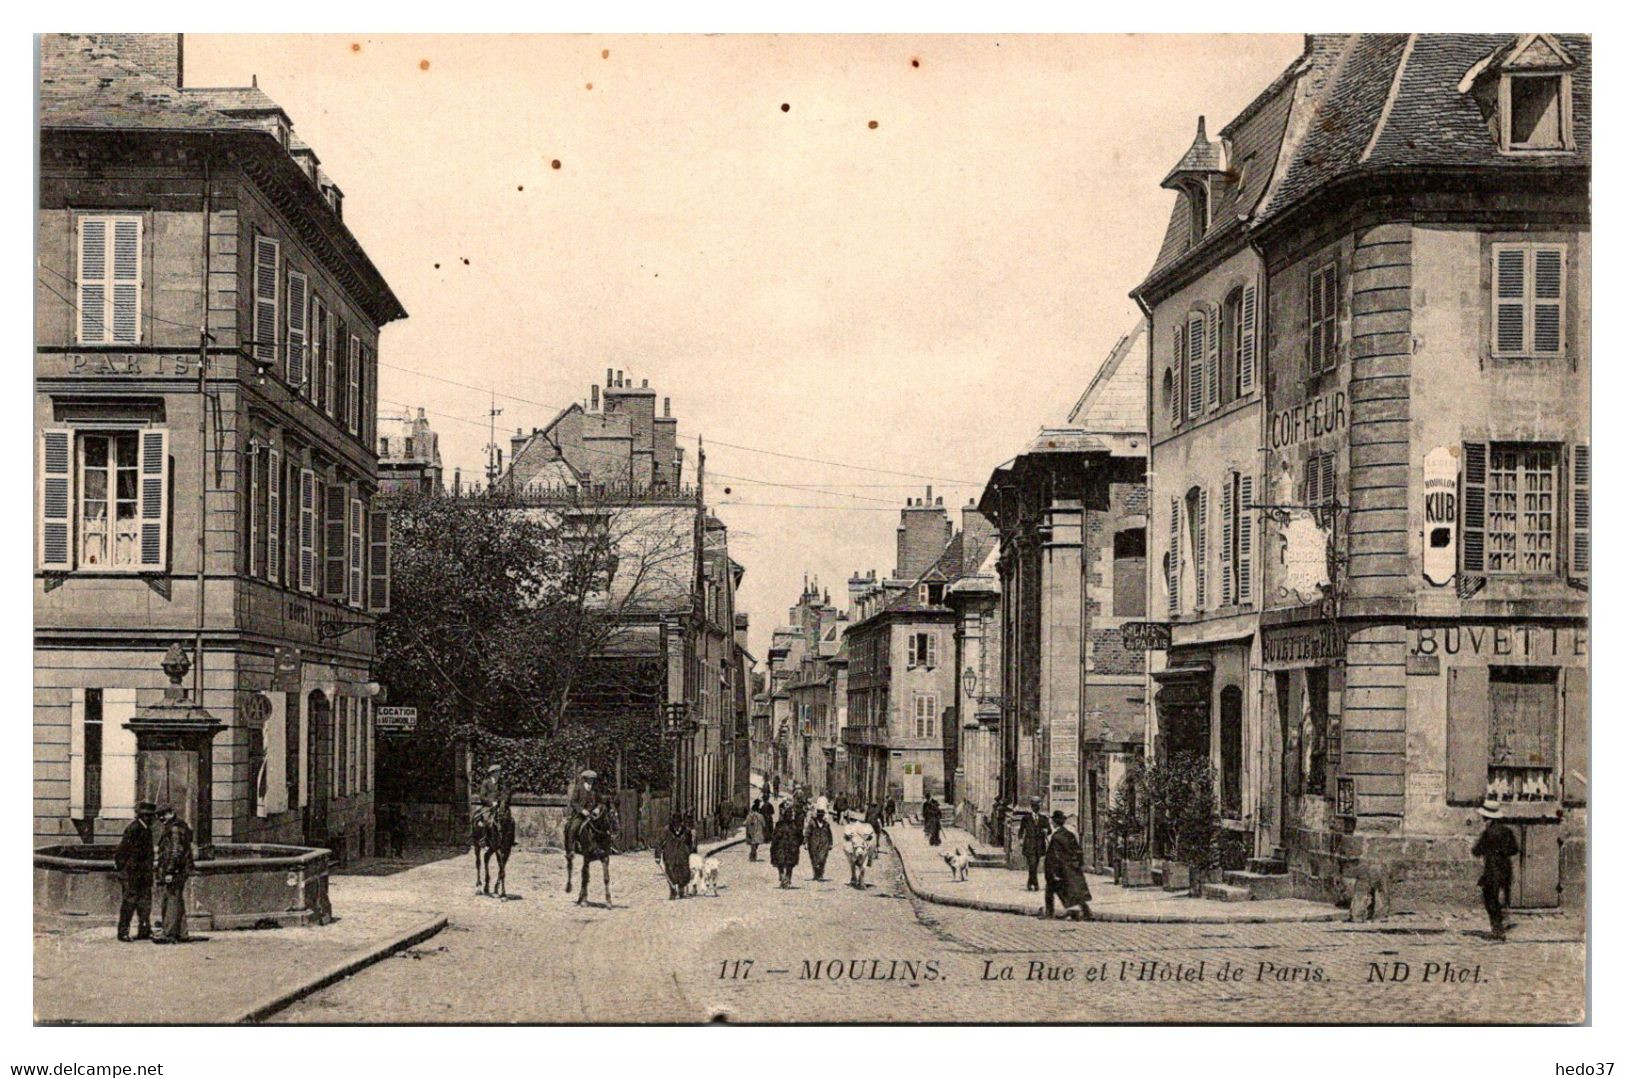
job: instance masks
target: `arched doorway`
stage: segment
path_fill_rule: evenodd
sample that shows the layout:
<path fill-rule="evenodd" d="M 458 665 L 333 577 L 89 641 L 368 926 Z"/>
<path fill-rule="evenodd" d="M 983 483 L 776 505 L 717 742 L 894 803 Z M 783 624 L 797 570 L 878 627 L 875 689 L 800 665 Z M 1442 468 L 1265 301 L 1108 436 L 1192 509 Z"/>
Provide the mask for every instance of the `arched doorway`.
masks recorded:
<path fill-rule="evenodd" d="M 325 846 L 329 839 L 327 814 L 331 767 L 331 737 L 332 708 L 330 700 L 321 690 L 313 690 L 306 699 L 306 753 L 308 772 L 308 797 L 304 813 L 304 840 L 306 845 Z"/>

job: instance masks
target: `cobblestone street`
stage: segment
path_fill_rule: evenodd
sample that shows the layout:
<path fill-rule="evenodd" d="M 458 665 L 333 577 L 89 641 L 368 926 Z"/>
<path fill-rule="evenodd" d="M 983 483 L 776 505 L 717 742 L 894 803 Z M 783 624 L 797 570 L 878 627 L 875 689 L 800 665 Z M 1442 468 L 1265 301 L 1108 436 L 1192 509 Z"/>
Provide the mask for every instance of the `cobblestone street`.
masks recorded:
<path fill-rule="evenodd" d="M 804 859 L 792 890 L 781 891 L 767 859 L 751 863 L 742 845 L 722 852 L 721 895 L 668 902 L 664 880 L 648 853 L 617 857 L 612 868 L 613 909 L 577 906 L 564 894 L 562 856 L 518 851 L 509 866 L 510 902 L 475 896 L 467 856 L 430 863 L 392 875 L 338 879 L 334 895 L 434 906 L 450 915 L 451 926 L 419 948 L 391 958 L 297 1004 L 273 1019 L 282 1022 L 768 1022 L 885 1021 L 1326 1022 L 1571 1022 L 1583 1019 L 1585 947 L 1573 918 L 1528 917 L 1504 945 L 1487 942 L 1472 919 L 1407 927 L 1399 920 L 1377 928 L 1342 924 L 1200 925 L 1069 923 L 927 905 L 904 895 L 894 863 L 884 858 L 862 893 L 847 886 L 845 865 L 832 859 L 827 882 L 812 882 Z M 603 901 L 597 877 L 590 898 Z M 1374 984 L 1375 967 L 1389 980 Z"/>

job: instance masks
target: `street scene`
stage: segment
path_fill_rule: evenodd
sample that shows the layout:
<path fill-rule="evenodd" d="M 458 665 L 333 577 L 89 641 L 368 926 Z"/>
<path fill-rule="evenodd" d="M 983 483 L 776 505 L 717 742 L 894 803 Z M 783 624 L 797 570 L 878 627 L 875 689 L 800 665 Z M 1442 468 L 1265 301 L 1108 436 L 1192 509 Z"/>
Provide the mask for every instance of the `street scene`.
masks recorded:
<path fill-rule="evenodd" d="M 398 36 L 91 33 L 39 35 L 34 398 L 33 1021 L 39 1025 L 1115 1024 L 1576 1025 L 1589 1017 L 1591 38 L 1579 34 Z"/>

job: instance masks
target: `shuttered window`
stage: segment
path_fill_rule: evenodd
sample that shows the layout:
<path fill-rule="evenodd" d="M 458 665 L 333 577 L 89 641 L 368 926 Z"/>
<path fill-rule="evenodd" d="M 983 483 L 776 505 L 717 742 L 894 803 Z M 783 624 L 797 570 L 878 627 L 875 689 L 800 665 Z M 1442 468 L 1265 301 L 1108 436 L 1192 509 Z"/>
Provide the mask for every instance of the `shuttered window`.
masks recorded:
<path fill-rule="evenodd" d="M 313 295 L 311 300 L 309 329 L 311 364 L 302 387 L 303 396 L 315 403 L 318 408 L 322 406 L 325 383 L 325 368 L 330 350 L 327 346 L 328 311 L 322 301 Z"/>
<path fill-rule="evenodd" d="M 1170 501 L 1169 522 L 1169 542 L 1167 558 L 1167 570 L 1168 614 L 1172 617 L 1180 614 L 1180 526 L 1181 508 L 1179 499 L 1173 497 Z"/>
<path fill-rule="evenodd" d="M 136 344 L 140 342 L 143 219 L 132 215 L 83 215 L 78 218 L 78 315 L 77 339 L 80 344 Z"/>
<path fill-rule="evenodd" d="M 1237 602 L 1244 605 L 1252 602 L 1253 546 L 1253 476 L 1243 474 L 1238 477 L 1238 514 L 1237 527 L 1236 586 Z"/>
<path fill-rule="evenodd" d="M 1463 567 L 1468 571 L 1495 574 L 1540 574 L 1556 572 L 1557 519 L 1557 449 L 1551 446 L 1499 443 L 1484 447 L 1482 443 L 1465 447 L 1467 466 L 1464 535 L 1476 537 L 1477 549 Z"/>
<path fill-rule="evenodd" d="M 339 339 L 337 319 L 332 311 L 327 311 L 325 321 L 323 337 L 324 361 L 325 372 L 321 406 L 329 417 L 337 415 L 337 404 L 338 384 L 337 369 L 340 358 L 339 353 Z"/>
<path fill-rule="evenodd" d="M 307 352 L 308 342 L 308 322 L 309 308 L 307 278 L 301 273 L 290 271 L 288 275 L 286 378 L 289 385 L 299 390 L 308 374 Z"/>
<path fill-rule="evenodd" d="M 366 554 L 365 510 L 363 501 L 359 498 L 352 498 L 350 502 L 349 551 L 350 568 L 348 602 L 353 607 L 364 607 L 366 600 L 365 580 Z"/>
<path fill-rule="evenodd" d="M 274 583 L 280 582 L 283 557 L 281 527 L 282 505 L 282 467 L 281 454 L 272 446 L 268 451 L 267 475 L 268 479 L 267 508 L 267 548 L 266 579 Z"/>
<path fill-rule="evenodd" d="M 1205 316 L 1198 311 L 1190 315 L 1187 324 L 1185 377 L 1188 414 L 1189 418 L 1198 418 L 1204 410 L 1205 392 L 1204 366 L 1207 353 L 1207 324 Z"/>
<path fill-rule="evenodd" d="M 924 655 L 925 666 L 929 669 L 935 669 L 938 664 L 938 642 L 936 634 L 930 633 L 923 636 L 925 648 Z"/>
<path fill-rule="evenodd" d="M 1323 506 L 1331 504 L 1336 498 L 1337 493 L 1336 470 L 1336 454 L 1332 452 L 1310 454 L 1306 461 L 1306 468 L 1304 494 L 1304 504 L 1311 506 Z"/>
<path fill-rule="evenodd" d="M 1563 771 L 1560 787 L 1562 799 L 1566 804 L 1584 804 L 1588 801 L 1589 766 L 1589 670 L 1582 665 L 1563 669 Z"/>
<path fill-rule="evenodd" d="M 58 429 L 41 432 L 39 504 L 39 568 L 63 571 L 161 571 L 167 567 L 169 496 L 167 431 L 161 428 L 136 431 L 82 432 Z"/>
<path fill-rule="evenodd" d="M 1591 505 L 1589 443 L 1577 443 L 1570 448 L 1570 478 L 1569 571 L 1574 578 L 1585 578 L 1589 576 L 1591 541 Z"/>
<path fill-rule="evenodd" d="M 1234 523 L 1235 504 L 1234 497 L 1235 473 L 1228 473 L 1221 490 L 1220 535 L 1220 556 L 1221 606 L 1230 606 L 1234 600 L 1233 580 L 1234 552 L 1233 546 L 1237 532 Z"/>
<path fill-rule="evenodd" d="M 1492 245 L 1494 285 L 1493 353 L 1498 356 L 1513 357 L 1561 356 L 1565 350 L 1566 246 L 1559 244 L 1520 243 Z"/>
<path fill-rule="evenodd" d="M 278 357 L 278 325 L 280 273 L 280 249 L 277 241 L 267 236 L 256 235 L 254 241 L 254 357 L 263 368 L 273 367 Z"/>
<path fill-rule="evenodd" d="M 247 521 L 244 567 L 246 574 L 251 577 L 262 576 L 265 560 L 265 522 L 264 518 L 266 487 L 262 457 L 263 448 L 252 438 L 248 444 L 244 462 L 247 478 Z"/>
<path fill-rule="evenodd" d="M 1195 540 L 1193 544 L 1193 556 L 1195 567 L 1196 605 L 1197 610 L 1204 610 L 1208 608 L 1208 589 L 1207 585 L 1209 500 L 1207 487 L 1201 487 L 1198 494 L 1195 527 Z"/>
<path fill-rule="evenodd" d="M 1338 300 L 1337 267 L 1335 261 L 1311 272 L 1308 286 L 1307 353 L 1306 374 L 1312 375 L 1337 367 L 1337 324 Z"/>
<path fill-rule="evenodd" d="M 348 369 L 348 389 L 346 401 L 347 409 L 347 429 L 352 435 L 359 434 L 360 410 L 361 348 L 360 338 L 352 334 L 349 338 Z"/>
<path fill-rule="evenodd" d="M 324 539 L 325 573 L 322 590 L 326 597 L 344 599 L 348 573 L 347 567 L 348 555 L 346 539 L 347 488 L 344 484 L 332 483 L 325 487 L 324 521 L 325 525 Z"/>
<path fill-rule="evenodd" d="M 300 590 L 314 592 L 316 584 L 316 533 L 317 523 L 316 480 L 314 471 L 302 467 L 299 471 L 299 523 L 298 544 L 299 552 L 298 581 Z"/>
<path fill-rule="evenodd" d="M 72 514 L 73 433 L 65 428 L 41 431 L 39 455 L 38 561 L 39 569 L 65 571 L 73 568 Z"/>
<path fill-rule="evenodd" d="M 388 612 L 390 604 L 390 517 L 388 512 L 374 508 L 370 513 L 370 553 L 368 570 L 369 584 L 368 607 L 374 613 Z"/>
<path fill-rule="evenodd" d="M 914 736 L 919 739 L 935 738 L 937 729 L 937 698 L 935 694 L 917 692 L 914 696 Z"/>
<path fill-rule="evenodd" d="M 1186 377 L 1186 328 L 1179 325 L 1174 332 L 1174 362 L 1169 405 L 1173 425 L 1178 426 L 1184 418 L 1183 403 L 1183 389 Z"/>
<path fill-rule="evenodd" d="M 1247 284 L 1243 290 L 1239 323 L 1239 336 L 1237 352 L 1237 397 L 1243 397 L 1252 393 L 1256 387 L 1257 369 L 1257 290 L 1255 284 Z"/>
<path fill-rule="evenodd" d="M 1215 309 L 1210 309 L 1206 330 L 1206 354 L 1205 358 L 1207 410 L 1211 412 L 1219 408 L 1221 404 L 1220 375 L 1220 351 L 1221 337 L 1219 312 Z"/>

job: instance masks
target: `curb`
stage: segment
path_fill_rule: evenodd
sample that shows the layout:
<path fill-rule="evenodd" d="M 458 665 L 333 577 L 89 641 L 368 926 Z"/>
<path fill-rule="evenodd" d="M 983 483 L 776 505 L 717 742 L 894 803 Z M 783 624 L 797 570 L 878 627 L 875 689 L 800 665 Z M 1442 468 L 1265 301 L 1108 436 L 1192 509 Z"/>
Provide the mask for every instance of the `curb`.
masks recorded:
<path fill-rule="evenodd" d="M 447 926 L 448 918 L 444 915 L 437 915 L 413 928 L 373 947 L 348 957 L 308 981 L 270 996 L 236 1017 L 229 1020 L 230 1024 L 256 1024 L 298 1001 L 383 959 L 432 937 Z"/>
<path fill-rule="evenodd" d="M 725 850 L 745 843 L 746 838 L 742 836 L 727 840 L 717 845 L 706 851 L 703 856 L 712 856 Z"/>
<path fill-rule="evenodd" d="M 1231 924 L 1310 923 L 1346 921 L 1346 911 L 1338 910 L 1290 915 L 1262 915 L 1239 917 L 1224 917 L 1201 915 L 1128 914 L 1112 911 L 1093 910 L 1092 920 L 1098 922 L 1121 923 L 1192 924 Z M 917 888 L 910 878 L 905 859 L 887 833 L 884 837 L 895 855 L 901 870 L 905 887 L 911 896 L 932 904 L 1029 917 L 1041 917 L 1042 907 L 1029 907 L 1020 904 L 954 896 Z"/>

